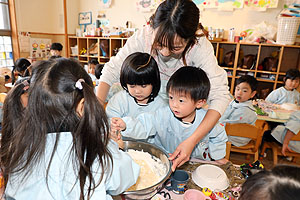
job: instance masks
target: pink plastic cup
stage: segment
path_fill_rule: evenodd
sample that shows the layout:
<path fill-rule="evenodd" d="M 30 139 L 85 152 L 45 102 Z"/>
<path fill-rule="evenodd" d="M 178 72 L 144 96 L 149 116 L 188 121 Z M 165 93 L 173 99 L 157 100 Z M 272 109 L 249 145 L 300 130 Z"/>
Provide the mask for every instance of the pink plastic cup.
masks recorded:
<path fill-rule="evenodd" d="M 211 200 L 211 198 L 204 195 L 201 191 L 194 189 L 191 189 L 187 190 L 184 194 L 184 200 Z"/>

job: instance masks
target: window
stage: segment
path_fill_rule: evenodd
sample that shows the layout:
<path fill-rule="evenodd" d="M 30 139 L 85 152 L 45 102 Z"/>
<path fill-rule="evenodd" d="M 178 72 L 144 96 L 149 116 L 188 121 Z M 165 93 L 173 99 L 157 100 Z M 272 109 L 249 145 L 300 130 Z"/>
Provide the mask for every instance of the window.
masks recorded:
<path fill-rule="evenodd" d="M 13 57 L 12 40 L 11 38 L 12 34 L 11 30 L 10 21 L 9 9 L 8 0 L 0 0 L 0 67 L 9 67 L 13 66 Z"/>

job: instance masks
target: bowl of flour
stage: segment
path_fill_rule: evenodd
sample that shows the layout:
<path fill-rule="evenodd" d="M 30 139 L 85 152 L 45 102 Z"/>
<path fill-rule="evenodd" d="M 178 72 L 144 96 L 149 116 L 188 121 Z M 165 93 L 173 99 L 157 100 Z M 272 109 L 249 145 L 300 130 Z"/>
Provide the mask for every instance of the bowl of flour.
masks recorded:
<path fill-rule="evenodd" d="M 156 146 L 145 142 L 126 140 L 128 141 L 124 141 L 124 151 L 128 152 L 128 153 L 136 163 L 140 165 L 141 169 L 140 170 L 140 174 L 136 183 L 128 189 L 123 193 L 126 199 L 149 199 L 157 193 L 162 187 L 164 182 L 168 179 L 172 172 L 171 169 L 171 162 L 168 158 L 168 154 L 163 150 Z"/>

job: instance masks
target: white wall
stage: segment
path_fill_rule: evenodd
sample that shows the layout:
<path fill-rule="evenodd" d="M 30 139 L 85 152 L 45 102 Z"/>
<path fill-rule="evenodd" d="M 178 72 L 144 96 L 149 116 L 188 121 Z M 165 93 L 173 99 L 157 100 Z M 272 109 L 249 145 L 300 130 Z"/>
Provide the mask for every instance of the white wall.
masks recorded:
<path fill-rule="evenodd" d="M 63 10 L 63 0 L 15 0 L 16 9 L 17 25 L 18 31 L 31 32 L 54 33 L 64 33 L 64 24 L 63 17 L 64 19 Z"/>
<path fill-rule="evenodd" d="M 49 33 L 64 33 L 63 20 L 63 0 L 15 0 L 16 4 L 17 24 L 19 31 L 25 31 Z M 68 34 L 75 34 L 75 30 L 78 25 L 78 13 L 83 12 L 92 11 L 93 15 L 92 17 L 94 22 L 99 10 L 106 12 L 106 17 L 110 22 L 110 26 L 125 26 L 126 21 L 131 21 L 134 27 L 141 28 L 153 13 L 142 13 L 137 11 L 135 6 L 136 0 L 112 0 L 112 4 L 110 8 L 104 9 L 100 7 L 100 0 L 67 0 Z M 227 30 L 232 27 L 235 27 L 237 33 L 251 27 L 264 21 L 277 25 L 277 21 L 276 18 L 283 6 L 283 2 L 279 0 L 278 8 L 268 9 L 262 12 L 249 9 L 250 8 L 237 9 L 231 12 L 219 11 L 216 9 L 207 9 L 201 12 L 200 20 L 204 26 L 210 26 L 216 28 L 223 28 Z"/>
<path fill-rule="evenodd" d="M 79 0 L 79 11 L 82 12 L 92 11 L 93 15 L 93 22 L 95 21 L 95 17 L 97 16 L 98 11 L 105 11 L 106 15 L 106 17 L 110 22 L 110 26 L 121 26 L 125 27 L 126 21 L 131 21 L 133 25 L 133 27 L 140 28 L 145 24 L 146 24 L 146 20 L 148 20 L 151 15 L 151 13 L 143 13 L 137 12 L 135 5 L 136 4 L 136 0 L 112 0 L 112 4 L 110 8 L 106 9 L 101 8 L 100 4 L 100 0 Z"/>
<path fill-rule="evenodd" d="M 260 11 L 255 11 L 248 8 L 238 9 L 231 12 L 221 11 L 216 10 L 218 9 L 208 9 L 201 11 L 201 15 L 200 20 L 204 26 L 211 26 L 215 28 L 223 28 L 226 30 L 234 26 L 238 33 L 247 28 L 252 27 L 257 24 L 258 24 L 264 20 L 272 24 L 277 25 L 276 17 L 279 13 L 283 6 L 283 1 L 279 1 L 278 8 L 272 8 L 262 12 Z M 130 21 L 133 23 L 133 27 L 140 28 L 144 25 L 151 15 L 153 13 L 143 13 L 137 12 L 135 4 L 136 0 L 112 0 L 113 3 L 109 9 L 100 9 L 100 5 L 99 0 L 79 0 L 79 11 L 82 12 L 93 11 L 93 22 L 97 14 L 98 10 L 104 10 L 108 19 L 110 20 L 110 26 L 125 26 L 126 21 Z"/>
<path fill-rule="evenodd" d="M 75 30 L 78 25 L 78 21 L 79 5 L 79 1 L 77 0 L 68 0 L 66 1 L 67 9 L 67 22 L 68 30 L 67 32 L 71 34 L 75 34 Z"/>

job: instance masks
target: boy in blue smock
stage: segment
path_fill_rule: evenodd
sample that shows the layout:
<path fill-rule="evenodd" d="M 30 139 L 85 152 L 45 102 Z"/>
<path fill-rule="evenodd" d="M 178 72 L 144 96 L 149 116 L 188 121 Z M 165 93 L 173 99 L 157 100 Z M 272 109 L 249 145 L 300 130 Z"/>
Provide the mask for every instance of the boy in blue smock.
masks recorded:
<path fill-rule="evenodd" d="M 127 118 L 123 120 L 120 118 L 114 118 L 111 125 L 112 129 L 117 129 L 122 130 L 121 133 L 124 136 L 136 139 L 145 139 L 150 136 L 154 136 L 154 144 L 162 148 L 169 153 L 173 153 L 179 144 L 191 136 L 203 119 L 207 111 L 201 108 L 206 102 L 210 88 L 210 82 L 205 72 L 199 68 L 187 66 L 178 69 L 170 78 L 166 87 L 169 97 L 169 106 L 165 106 L 150 113 L 145 113 L 138 115 L 136 119 L 132 118 Z M 224 127 L 218 124 L 194 147 L 191 157 L 207 160 L 217 160 L 221 163 L 225 163 L 226 146 L 227 136 Z"/>
<path fill-rule="evenodd" d="M 254 125 L 257 119 L 257 114 L 256 116 L 255 108 L 253 107 L 251 99 L 255 96 L 257 87 L 257 80 L 252 76 L 246 75 L 240 77 L 236 82 L 237 84 L 235 88 L 234 99 L 230 103 L 227 108 L 225 112 L 222 116 L 219 121 L 224 125 L 226 125 L 226 123 L 230 123 L 234 124 L 239 123 L 245 123 L 249 124 Z M 228 136 L 228 140 L 234 145 L 239 147 L 248 144 L 251 139 L 250 138 L 234 136 Z"/>
<path fill-rule="evenodd" d="M 286 75 L 284 79 L 284 83 L 285 85 L 273 91 L 267 96 L 265 100 L 274 104 L 292 103 L 293 104 L 300 104 L 300 93 L 296 90 L 299 85 L 300 75 L 300 73 L 298 69 L 291 69 L 286 72 Z"/>

